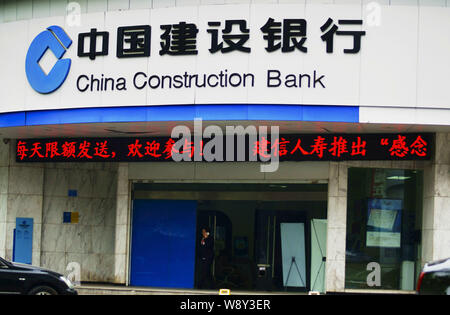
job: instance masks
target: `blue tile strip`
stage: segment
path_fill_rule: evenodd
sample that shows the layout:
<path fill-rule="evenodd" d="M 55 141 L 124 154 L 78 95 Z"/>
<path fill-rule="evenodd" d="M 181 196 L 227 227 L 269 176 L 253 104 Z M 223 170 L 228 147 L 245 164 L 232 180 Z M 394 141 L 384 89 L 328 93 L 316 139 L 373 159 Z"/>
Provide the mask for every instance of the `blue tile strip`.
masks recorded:
<path fill-rule="evenodd" d="M 84 123 L 142 122 L 175 121 L 190 121 L 196 118 L 201 118 L 206 121 L 260 120 L 277 121 L 313 121 L 359 123 L 359 106 L 302 105 L 249 104 L 215 104 L 213 105 L 186 105 L 152 106 L 111 107 L 93 108 L 46 110 L 8 113 L 0 114 L 0 128 L 9 127 Z"/>

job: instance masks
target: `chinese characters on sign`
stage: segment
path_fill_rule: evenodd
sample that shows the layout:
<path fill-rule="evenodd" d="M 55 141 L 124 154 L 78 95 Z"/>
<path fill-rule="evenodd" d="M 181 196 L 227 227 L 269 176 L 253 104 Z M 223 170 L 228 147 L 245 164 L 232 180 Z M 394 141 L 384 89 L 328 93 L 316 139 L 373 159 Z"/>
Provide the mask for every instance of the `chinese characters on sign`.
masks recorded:
<path fill-rule="evenodd" d="M 272 156 L 278 157 L 280 161 L 381 160 L 428 160 L 431 155 L 431 134 L 367 134 L 357 135 L 353 134 L 333 135 L 328 134 L 318 135 L 309 135 L 282 135 L 274 140 L 269 136 L 256 137 L 254 141 L 246 137 L 242 148 L 236 146 L 241 141 L 233 141 L 234 158 L 230 161 L 241 161 L 236 158 L 238 150 L 244 150 L 245 161 L 260 161 Z M 180 140 L 167 137 L 158 138 L 106 138 L 84 139 L 28 139 L 18 140 L 16 144 L 16 161 L 21 162 L 98 162 L 109 161 L 113 162 L 130 161 L 171 161 L 174 153 L 186 154 L 192 158 L 195 152 L 199 153 L 203 161 L 210 161 L 204 154 L 204 150 L 215 139 L 185 140 L 180 144 Z M 223 152 L 221 161 L 229 160 L 226 151 L 230 150 L 225 139 L 221 140 L 225 148 L 214 148 Z"/>
<path fill-rule="evenodd" d="M 297 50 L 303 53 L 308 53 L 307 40 L 307 21 L 303 19 L 290 19 L 276 20 L 269 17 L 267 21 L 260 29 L 263 38 L 266 42 L 266 52 L 273 52 L 279 50 L 284 53 L 289 53 Z M 207 23 L 207 32 L 211 37 L 209 52 L 213 54 L 220 52 L 225 53 L 236 51 L 244 53 L 250 53 L 252 48 L 247 45 L 250 38 L 250 31 L 246 20 L 226 20 L 222 21 L 211 21 Z M 159 54 L 176 56 L 183 55 L 198 55 L 197 36 L 202 31 L 196 24 L 182 21 L 176 24 L 161 25 L 160 46 Z M 141 57 L 149 57 L 151 44 L 151 25 L 138 25 L 136 26 L 122 26 L 117 29 L 117 46 L 116 56 L 120 58 Z M 348 36 L 353 38 L 353 46 L 342 50 L 346 54 L 357 54 L 361 48 L 362 37 L 367 33 L 362 30 L 363 20 L 338 20 L 337 24 L 333 19 L 329 18 L 320 28 L 322 33 L 321 40 L 325 43 L 326 53 L 333 53 L 333 48 L 335 37 Z M 109 55 L 109 32 L 102 31 L 92 28 L 89 32 L 78 34 L 78 57 L 89 57 L 92 61 L 98 56 Z M 97 41 L 101 41 L 101 47 L 97 47 Z"/>

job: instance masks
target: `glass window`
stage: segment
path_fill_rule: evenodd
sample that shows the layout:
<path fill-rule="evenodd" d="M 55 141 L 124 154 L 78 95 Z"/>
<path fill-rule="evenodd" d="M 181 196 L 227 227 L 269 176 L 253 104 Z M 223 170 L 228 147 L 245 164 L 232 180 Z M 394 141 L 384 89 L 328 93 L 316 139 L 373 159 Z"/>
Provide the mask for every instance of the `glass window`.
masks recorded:
<path fill-rule="evenodd" d="M 347 224 L 346 249 L 346 273 L 345 284 L 346 288 L 357 289 L 414 290 L 420 267 L 420 261 L 421 249 L 420 244 L 422 213 L 422 190 L 423 176 L 421 171 L 412 170 L 378 169 L 349 168 L 348 175 Z"/>

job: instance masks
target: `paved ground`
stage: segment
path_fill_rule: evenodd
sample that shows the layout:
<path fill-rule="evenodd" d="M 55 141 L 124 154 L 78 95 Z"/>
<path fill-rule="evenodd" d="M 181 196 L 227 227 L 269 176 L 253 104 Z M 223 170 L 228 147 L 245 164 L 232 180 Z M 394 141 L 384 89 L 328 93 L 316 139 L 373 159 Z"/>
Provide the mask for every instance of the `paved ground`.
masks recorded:
<path fill-rule="evenodd" d="M 176 289 L 155 288 L 137 287 L 118 286 L 110 285 L 83 284 L 76 287 L 76 289 L 80 295 L 219 295 L 219 290 L 198 290 Z M 281 294 L 298 295 L 304 295 L 308 293 L 288 292 L 266 292 L 244 291 L 231 291 L 231 294 L 236 295 L 277 295 Z"/>
<path fill-rule="evenodd" d="M 76 289 L 80 295 L 217 295 L 219 294 L 218 290 L 199 290 L 177 289 L 156 288 L 138 287 L 133 287 L 117 285 L 89 284 L 83 284 L 76 287 Z M 402 295 L 415 294 L 415 291 L 406 291 L 374 290 L 352 290 L 348 289 L 343 292 L 336 293 L 338 294 L 400 294 Z M 308 293 L 296 292 L 267 292 L 245 291 L 235 291 L 231 290 L 231 295 L 308 295 Z"/>

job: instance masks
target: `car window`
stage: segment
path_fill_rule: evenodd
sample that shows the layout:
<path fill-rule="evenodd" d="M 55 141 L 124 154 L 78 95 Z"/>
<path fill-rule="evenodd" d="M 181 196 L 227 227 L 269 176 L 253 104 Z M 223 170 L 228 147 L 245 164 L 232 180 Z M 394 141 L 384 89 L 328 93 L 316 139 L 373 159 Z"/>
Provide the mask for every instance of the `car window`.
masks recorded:
<path fill-rule="evenodd" d="M 432 272 L 425 274 L 421 287 L 420 292 L 421 294 L 425 294 L 442 295 L 440 294 L 449 295 L 450 293 L 450 271 L 435 271 L 437 272 Z"/>
<path fill-rule="evenodd" d="M 0 268 L 7 268 L 6 264 L 4 264 L 0 259 Z"/>

